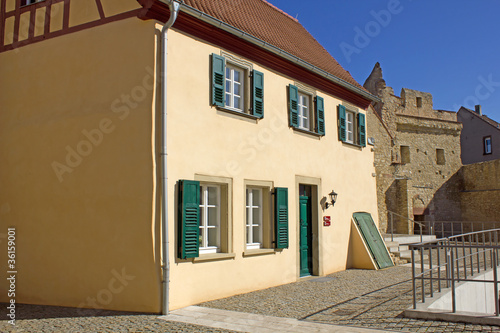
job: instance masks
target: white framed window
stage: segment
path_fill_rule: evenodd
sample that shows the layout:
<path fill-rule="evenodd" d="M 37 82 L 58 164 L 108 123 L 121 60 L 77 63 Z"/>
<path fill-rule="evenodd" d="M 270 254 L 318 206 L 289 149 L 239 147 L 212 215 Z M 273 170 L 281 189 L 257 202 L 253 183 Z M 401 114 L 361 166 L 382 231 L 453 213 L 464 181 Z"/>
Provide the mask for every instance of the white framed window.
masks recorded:
<path fill-rule="evenodd" d="M 248 187 L 246 190 L 246 237 L 247 235 L 246 244 L 246 249 L 257 249 L 262 247 L 263 239 L 263 190 L 260 188 Z"/>
<path fill-rule="evenodd" d="M 226 65 L 225 92 L 225 106 L 232 109 L 242 112 L 244 111 L 244 88 L 245 69 L 229 64 Z"/>
<path fill-rule="evenodd" d="M 216 185 L 206 185 L 202 184 L 200 187 L 200 243 L 199 254 L 210 253 L 215 253 L 220 252 L 221 214 L 221 193 L 220 186 Z"/>
<path fill-rule="evenodd" d="M 492 143 L 491 136 L 488 136 L 484 138 L 484 154 L 492 154 Z"/>
<path fill-rule="evenodd" d="M 311 123 L 311 96 L 300 92 L 298 94 L 298 122 L 299 128 L 307 130 L 311 129 L 310 125 Z"/>
<path fill-rule="evenodd" d="M 354 144 L 356 135 L 355 130 L 355 116 L 354 112 L 348 111 L 346 111 L 346 142 Z"/>

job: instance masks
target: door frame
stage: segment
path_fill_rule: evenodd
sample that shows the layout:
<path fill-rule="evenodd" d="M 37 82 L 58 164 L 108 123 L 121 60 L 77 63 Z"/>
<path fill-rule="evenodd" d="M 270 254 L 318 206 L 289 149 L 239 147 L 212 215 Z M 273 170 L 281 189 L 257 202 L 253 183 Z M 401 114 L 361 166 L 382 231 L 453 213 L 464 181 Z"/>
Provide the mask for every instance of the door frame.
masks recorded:
<path fill-rule="evenodd" d="M 320 245 L 322 237 L 322 229 L 320 226 L 319 216 L 322 216 L 322 209 L 320 204 L 321 184 L 321 179 L 319 178 L 295 175 L 295 194 L 296 208 L 295 212 L 296 238 L 296 275 L 298 280 L 300 277 L 300 193 L 299 189 L 300 185 L 310 186 L 311 190 L 311 213 L 312 247 L 312 270 L 311 275 L 315 276 L 319 276 L 323 275 L 323 265 L 321 264 L 322 252 L 323 252 Z"/>

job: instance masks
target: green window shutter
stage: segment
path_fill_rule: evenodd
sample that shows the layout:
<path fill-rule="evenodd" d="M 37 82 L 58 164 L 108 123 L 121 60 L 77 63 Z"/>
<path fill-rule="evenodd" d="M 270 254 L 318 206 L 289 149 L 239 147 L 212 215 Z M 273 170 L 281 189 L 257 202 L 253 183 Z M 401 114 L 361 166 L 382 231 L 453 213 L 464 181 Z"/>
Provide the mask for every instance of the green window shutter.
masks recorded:
<path fill-rule="evenodd" d="M 179 195 L 178 206 L 179 210 L 178 215 L 178 247 L 179 245 L 178 256 L 181 259 L 193 258 L 199 256 L 199 235 L 200 213 L 199 207 L 200 201 L 200 185 L 199 181 L 181 180 L 179 182 Z"/>
<path fill-rule="evenodd" d="M 280 249 L 288 248 L 288 188 L 275 188 L 275 227 L 275 248 Z"/>
<path fill-rule="evenodd" d="M 343 142 L 347 141 L 346 140 L 346 110 L 345 106 L 339 104 L 338 109 L 338 125 L 339 139 Z"/>
<path fill-rule="evenodd" d="M 366 132 L 365 115 L 360 113 L 358 113 L 358 135 L 359 139 L 358 143 L 363 147 L 366 147 Z"/>
<path fill-rule="evenodd" d="M 264 114 L 264 74 L 258 71 L 254 70 L 252 77 L 252 105 L 253 115 L 259 118 L 263 118 Z"/>
<path fill-rule="evenodd" d="M 212 54 L 211 57 L 212 64 L 211 68 L 212 72 L 211 71 L 212 85 L 212 102 L 211 100 L 212 105 L 223 107 L 225 106 L 225 87 L 224 89 L 225 81 L 225 58 L 216 54 Z"/>
<path fill-rule="evenodd" d="M 297 87 L 293 85 L 289 85 L 289 106 L 290 122 L 290 126 L 294 127 L 298 127 L 298 89 Z"/>
<path fill-rule="evenodd" d="M 321 97 L 317 96 L 315 105 L 316 107 L 316 123 L 317 123 L 316 127 L 317 133 L 321 135 L 325 135 L 325 125 L 324 104 L 324 99 Z"/>

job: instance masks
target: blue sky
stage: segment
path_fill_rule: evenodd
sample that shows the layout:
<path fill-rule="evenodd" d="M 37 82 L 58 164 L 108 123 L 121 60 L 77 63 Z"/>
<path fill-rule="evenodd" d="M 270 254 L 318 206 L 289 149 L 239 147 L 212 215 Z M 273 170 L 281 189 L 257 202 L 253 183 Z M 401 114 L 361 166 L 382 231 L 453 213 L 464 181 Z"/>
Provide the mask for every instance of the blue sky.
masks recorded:
<path fill-rule="evenodd" d="M 403 87 L 428 92 L 433 95 L 434 108 L 455 111 L 462 105 L 471 108 L 476 104 L 482 104 L 482 112 L 500 123 L 500 1 L 496 0 L 369 0 L 317 0 L 313 1 L 285 0 L 267 0 L 297 19 L 359 83 L 363 84 L 376 62 L 380 62 L 387 85 L 393 87 L 397 96 Z"/>

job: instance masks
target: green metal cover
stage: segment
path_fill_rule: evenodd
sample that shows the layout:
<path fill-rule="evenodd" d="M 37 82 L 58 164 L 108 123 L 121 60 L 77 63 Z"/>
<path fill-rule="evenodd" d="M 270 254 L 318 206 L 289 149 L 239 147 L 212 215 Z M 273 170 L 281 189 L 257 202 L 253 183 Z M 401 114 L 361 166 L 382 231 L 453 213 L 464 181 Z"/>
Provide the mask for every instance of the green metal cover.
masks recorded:
<path fill-rule="evenodd" d="M 387 249 L 383 240 L 372 218 L 371 214 L 362 212 L 358 212 L 353 214 L 354 219 L 364 239 L 365 243 L 368 247 L 372 257 L 376 263 L 379 269 L 390 267 L 394 265 L 388 253 Z"/>

